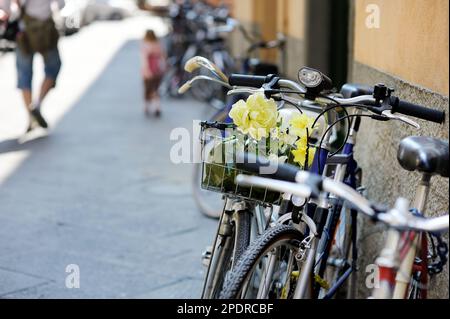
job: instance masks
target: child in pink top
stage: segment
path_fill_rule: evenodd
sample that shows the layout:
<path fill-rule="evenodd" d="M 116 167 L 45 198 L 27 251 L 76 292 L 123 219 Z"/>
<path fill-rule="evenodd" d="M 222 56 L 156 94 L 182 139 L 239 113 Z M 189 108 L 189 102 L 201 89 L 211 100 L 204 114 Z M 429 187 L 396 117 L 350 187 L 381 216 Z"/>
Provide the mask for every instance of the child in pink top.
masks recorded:
<path fill-rule="evenodd" d="M 144 111 L 146 115 L 150 115 L 152 112 L 155 116 L 159 117 L 161 113 L 160 99 L 158 91 L 165 68 L 165 55 L 158 39 L 153 30 L 148 30 L 145 35 L 142 45 L 142 73 L 144 84 L 144 89 L 145 93 L 144 98 Z"/>

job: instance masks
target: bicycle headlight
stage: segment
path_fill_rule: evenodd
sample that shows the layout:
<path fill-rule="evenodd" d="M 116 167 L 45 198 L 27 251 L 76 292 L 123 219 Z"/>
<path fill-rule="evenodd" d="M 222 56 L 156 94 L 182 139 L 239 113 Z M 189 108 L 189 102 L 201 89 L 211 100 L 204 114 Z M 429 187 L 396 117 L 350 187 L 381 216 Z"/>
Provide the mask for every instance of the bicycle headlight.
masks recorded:
<path fill-rule="evenodd" d="M 299 82 L 305 86 L 307 88 L 314 88 L 320 86 L 323 80 L 323 74 L 320 72 L 316 70 L 306 67 L 304 67 L 299 70 L 298 75 Z"/>
<path fill-rule="evenodd" d="M 321 72 L 317 70 L 308 67 L 304 67 L 299 70 L 298 75 L 298 79 L 301 84 L 306 88 L 306 98 L 314 100 L 319 95 L 324 92 L 332 89 L 332 82 L 330 78 L 329 78 Z"/>

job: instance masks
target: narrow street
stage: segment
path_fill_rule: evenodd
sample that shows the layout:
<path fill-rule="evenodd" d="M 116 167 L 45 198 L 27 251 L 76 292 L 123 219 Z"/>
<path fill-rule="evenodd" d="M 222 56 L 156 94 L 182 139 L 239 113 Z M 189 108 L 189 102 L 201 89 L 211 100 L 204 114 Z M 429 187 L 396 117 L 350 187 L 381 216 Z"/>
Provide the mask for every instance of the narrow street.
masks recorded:
<path fill-rule="evenodd" d="M 16 78 L 13 53 L 0 56 L 0 298 L 199 298 L 205 270 L 201 263 L 201 253 L 213 238 L 217 222 L 204 217 L 198 212 L 191 193 L 191 164 L 176 165 L 170 162 L 169 154 L 172 144 L 169 135 L 174 128 L 185 127 L 192 131 L 192 120 L 205 119 L 210 111 L 208 107 L 188 99 L 163 101 L 163 114 L 161 119 L 145 118 L 142 109 L 142 87 L 140 73 L 139 40 L 148 27 L 154 28 L 162 35 L 166 29 L 158 18 L 137 17 L 119 22 L 100 22 L 87 27 L 78 34 L 63 39 L 60 44 L 63 67 L 57 87 L 43 105 L 43 114 L 49 119 L 51 131 L 24 140 L 23 133 L 26 127 L 26 116 L 19 93 L 15 88 Z M 80 289 L 66 288 L 66 267 L 71 264 L 78 265 L 80 270 Z M 37 88 L 42 77 L 42 60 L 36 58 L 35 79 Z"/>

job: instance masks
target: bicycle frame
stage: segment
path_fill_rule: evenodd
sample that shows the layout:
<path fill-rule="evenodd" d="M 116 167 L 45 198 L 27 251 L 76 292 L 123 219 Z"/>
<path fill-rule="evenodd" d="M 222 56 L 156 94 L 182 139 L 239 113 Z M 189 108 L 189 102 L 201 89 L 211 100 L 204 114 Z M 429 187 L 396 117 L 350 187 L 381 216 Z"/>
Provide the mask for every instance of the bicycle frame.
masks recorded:
<path fill-rule="evenodd" d="M 319 201 L 313 212 L 310 210 L 306 212 L 318 225 L 324 225 L 323 228 L 318 226 L 318 236 L 314 235 L 310 249 L 307 254 L 307 260 L 302 268 L 294 297 L 300 299 L 319 296 L 320 288 L 318 284 L 313 285 L 310 274 L 313 272 L 321 276 L 323 276 L 336 229 L 341 217 L 342 205 L 337 205 L 331 212 L 327 209 L 333 201 L 338 202 L 335 196 L 329 196 L 325 195 Z M 358 166 L 353 156 L 353 152 L 359 127 L 357 120 L 352 120 L 349 138 L 340 155 L 334 158 L 328 159 L 329 151 L 328 139 L 331 137 L 327 136 L 325 146 L 317 150 L 310 172 L 325 175 L 327 170 L 327 165 L 335 165 L 334 176 L 334 181 L 344 182 L 354 189 L 356 189 L 356 170 Z M 357 254 L 355 249 L 352 250 L 352 261 L 350 266 L 336 281 L 323 298 L 326 299 L 332 298 L 337 291 L 353 272 L 356 267 Z M 356 211 L 351 209 L 350 225 L 342 225 L 349 228 L 352 232 L 351 241 L 354 247 L 356 244 Z"/>
<path fill-rule="evenodd" d="M 380 286 L 373 292 L 372 297 L 378 299 L 404 299 L 411 280 L 415 258 L 417 256 L 418 250 L 427 248 L 426 239 L 421 233 L 416 233 L 413 239 L 408 242 L 408 248 L 405 256 L 401 261 L 399 247 L 402 241 L 402 237 L 399 231 L 391 229 L 388 233 L 384 248 L 376 262 L 379 268 L 380 278 Z M 413 205 L 414 208 L 422 214 L 424 214 L 430 187 L 430 175 L 425 174 L 417 188 Z"/>
<path fill-rule="evenodd" d="M 310 200 L 306 209 L 301 212 L 304 218 L 310 218 L 318 231 L 312 231 L 311 225 L 306 223 L 311 238 L 306 251 L 306 260 L 299 262 L 300 275 L 293 298 L 318 297 L 321 288 L 316 284 L 314 289 L 311 274 L 317 274 L 320 278 L 326 267 L 333 238 L 340 219 L 343 206 L 339 204 L 338 197 L 325 193 L 317 200 Z M 326 175 L 327 169 L 330 165 L 335 165 L 333 181 L 344 182 L 353 189 L 357 189 L 357 170 L 358 166 L 353 156 L 357 133 L 359 126 L 359 119 L 352 119 L 351 124 L 349 138 L 340 154 L 330 159 L 328 157 L 330 150 L 329 143 L 331 131 L 325 138 L 324 146 L 317 150 L 309 172 Z M 420 233 L 409 247 L 406 256 L 398 266 L 396 258 L 391 256 L 387 259 L 394 262 L 383 266 L 388 270 L 383 272 L 386 276 L 389 290 L 384 291 L 384 295 L 391 294 L 396 298 L 404 297 L 409 284 L 416 254 L 416 245 L 423 242 Z M 332 298 L 336 292 L 355 270 L 357 258 L 356 243 L 356 210 L 350 209 L 351 216 L 349 225 L 345 224 L 351 231 L 351 243 L 353 247 L 351 254 L 351 264 L 347 266 L 344 273 L 336 280 L 334 285 L 328 291 L 323 298 Z M 427 196 L 429 189 L 429 177 L 424 180 L 416 195 L 415 206 L 420 212 L 424 211 Z M 374 101 L 372 96 L 361 96 L 351 99 L 336 99 L 348 104 L 355 103 L 365 99 Z M 388 239 L 386 247 L 397 247 L 400 238 L 392 233 Z M 389 119 L 396 119 L 412 125 L 413 121 L 408 121 L 402 118 L 383 111 L 383 116 Z M 234 93 L 251 92 L 249 88 L 234 89 Z M 329 208 L 334 206 L 334 210 L 329 215 Z M 356 110 L 354 115 L 358 115 L 362 110 Z M 394 280 L 392 275 L 397 268 L 396 275 Z M 288 80 L 281 80 L 277 83 L 281 86 L 282 82 Z M 267 269 L 272 269 L 270 263 Z M 328 128 L 332 125 L 328 121 Z M 345 256 L 346 260 L 350 258 Z"/>

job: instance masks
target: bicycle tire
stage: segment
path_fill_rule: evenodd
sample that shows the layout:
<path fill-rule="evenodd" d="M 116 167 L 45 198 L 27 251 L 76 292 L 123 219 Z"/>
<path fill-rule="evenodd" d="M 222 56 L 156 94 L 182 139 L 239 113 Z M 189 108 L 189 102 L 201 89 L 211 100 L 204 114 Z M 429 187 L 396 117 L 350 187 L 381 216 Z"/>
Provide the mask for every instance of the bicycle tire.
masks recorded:
<path fill-rule="evenodd" d="M 330 236 L 334 237 L 329 242 L 330 246 L 325 254 L 325 258 L 321 258 L 325 268 L 317 274 L 321 277 L 323 282 L 327 282 L 330 287 L 333 287 L 337 280 L 345 271 L 342 266 L 339 267 L 328 265 L 328 260 L 332 251 L 337 252 L 342 261 L 344 260 L 352 264 L 352 257 L 357 258 L 357 254 L 353 256 L 353 236 L 357 236 L 356 226 L 357 220 L 353 220 L 352 213 L 352 209 L 346 205 L 341 199 L 334 204 L 329 213 L 332 216 L 338 208 L 339 212 L 339 217 L 338 225 L 334 225 L 333 229 L 328 230 Z M 350 276 L 342 286 L 334 293 L 334 298 L 338 298 L 353 299 L 355 295 L 356 283 L 356 272 L 352 272 Z M 355 188 L 357 189 L 362 186 L 362 169 L 356 166 L 355 173 Z M 344 218 L 350 222 L 349 226 L 343 233 L 341 227 L 343 226 L 342 219 L 343 215 L 344 213 Z M 316 293 L 320 295 L 320 287 L 316 282 Z M 338 240 L 335 236 L 345 236 L 344 240 Z"/>
<path fill-rule="evenodd" d="M 286 225 L 277 225 L 276 227 L 270 228 L 253 241 L 244 252 L 229 275 L 219 296 L 220 299 L 236 299 L 250 273 L 260 258 L 278 242 L 284 240 L 295 240 L 300 242 L 304 239 L 304 235 L 302 233 L 292 226 Z"/>
<path fill-rule="evenodd" d="M 219 84 L 208 81 L 204 82 L 194 83 L 191 88 L 190 91 L 193 97 L 199 101 L 204 102 L 210 103 L 214 99 L 222 100 L 226 100 L 227 94 L 226 95 L 227 90 Z M 214 49 L 211 51 L 207 50 L 198 52 L 198 55 L 205 57 L 217 65 L 223 65 L 222 70 L 225 74 L 229 74 L 233 73 L 234 69 L 234 61 L 225 50 L 221 49 Z M 211 76 L 210 72 L 204 69 L 200 69 L 192 75 L 202 75 Z"/>
<path fill-rule="evenodd" d="M 219 202 L 222 203 L 221 207 L 223 207 L 223 201 L 221 193 L 215 193 L 208 191 L 204 190 L 200 187 L 202 172 L 202 165 L 203 164 L 199 163 L 194 164 L 193 176 L 192 183 L 193 181 L 192 190 L 193 196 L 198 208 L 203 215 L 209 218 L 218 219 L 222 213 L 222 211 L 219 207 L 219 204 L 213 206 L 210 202 L 212 200 L 207 200 L 204 195 L 207 191 L 207 193 L 213 193 L 207 196 L 213 197 L 217 197 L 217 201 L 221 201 Z"/>
<path fill-rule="evenodd" d="M 201 213 L 206 216 L 210 218 L 218 219 L 222 213 L 222 209 L 217 207 L 223 207 L 223 199 L 220 199 L 222 195 L 217 193 L 217 200 L 220 201 L 221 205 L 214 206 L 210 205 L 203 195 L 207 193 L 212 193 L 212 192 L 201 189 L 202 167 L 202 163 L 195 163 L 194 166 L 192 180 L 192 191 L 194 199 Z M 226 118 L 228 113 L 225 111 L 223 111 L 218 113 L 210 120 L 220 122 L 224 122 Z M 214 196 L 213 194 L 208 196 Z"/>
<path fill-rule="evenodd" d="M 222 255 L 218 255 L 217 248 L 218 230 L 215 242 L 216 247 L 213 252 L 206 276 L 202 295 L 202 299 L 216 299 L 221 291 L 227 274 L 240 258 L 240 257 L 247 248 L 250 242 L 251 222 L 251 213 L 248 211 L 243 211 L 239 212 L 235 212 L 233 215 L 234 224 L 233 233 L 231 240 L 233 244 L 229 250 L 221 250 L 220 253 L 224 254 L 223 259 L 226 263 L 219 265 L 221 270 L 211 269 L 211 265 L 215 264 L 215 259 L 222 258 Z M 206 287 L 210 279 L 209 276 L 217 276 L 217 284 L 209 288 Z M 208 295 L 207 293 L 207 288 L 211 291 Z M 236 224 L 240 226 L 236 229 Z M 220 223 L 219 228 L 220 230 Z"/>
<path fill-rule="evenodd" d="M 331 229 L 327 229 L 329 240 L 327 244 L 326 251 L 322 252 L 321 263 L 319 269 L 318 275 L 329 287 L 333 287 L 337 281 L 343 274 L 346 270 L 345 266 L 349 266 L 348 263 L 351 263 L 352 245 L 351 239 L 353 235 L 351 225 L 346 223 L 352 223 L 351 217 L 352 213 L 350 208 L 344 205 L 343 201 L 335 204 L 330 212 L 330 215 L 338 214 L 337 219 Z M 351 293 L 348 289 L 351 281 L 347 278 L 346 282 L 335 291 L 334 298 L 339 298 L 346 295 L 351 296 Z M 315 288 L 316 298 L 319 298 L 321 288 L 318 282 L 315 282 Z M 337 260 L 344 264 L 338 266 L 328 263 L 333 259 Z M 326 296 L 326 292 L 321 292 Z M 353 271 L 352 276 L 355 275 Z M 342 229 L 344 227 L 344 232 Z"/>

